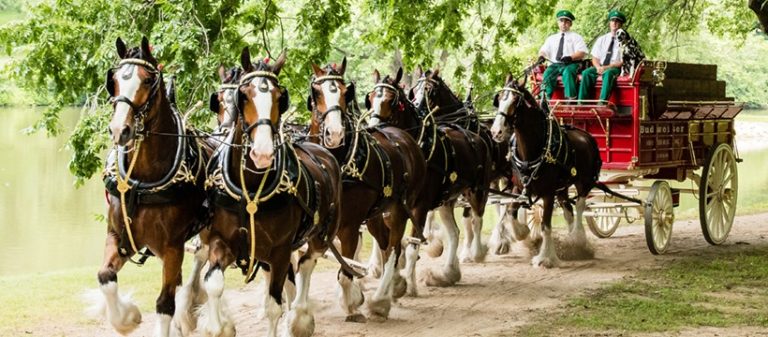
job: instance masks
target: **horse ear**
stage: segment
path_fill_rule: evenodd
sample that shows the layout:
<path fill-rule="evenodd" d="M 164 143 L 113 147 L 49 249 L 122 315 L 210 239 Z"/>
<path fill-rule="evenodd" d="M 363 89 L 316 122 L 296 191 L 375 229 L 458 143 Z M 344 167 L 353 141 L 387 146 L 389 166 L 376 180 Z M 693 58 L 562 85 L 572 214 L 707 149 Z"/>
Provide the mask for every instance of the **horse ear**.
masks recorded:
<path fill-rule="evenodd" d="M 214 113 L 218 113 L 220 109 L 220 103 L 218 97 L 218 93 L 214 92 L 215 93 L 212 93 L 209 99 L 209 109 Z"/>
<path fill-rule="evenodd" d="M 105 85 L 110 97 L 114 97 L 115 95 L 115 91 L 114 74 L 113 69 L 109 69 L 107 72 Z"/>
<path fill-rule="evenodd" d="M 345 72 L 346 68 L 347 62 L 346 56 L 343 57 L 342 63 L 339 69 L 336 70 L 340 73 L 339 74 L 343 76 Z"/>
<path fill-rule="evenodd" d="M 283 49 L 277 59 L 274 65 L 272 66 L 273 72 L 275 75 L 279 75 L 280 72 L 286 61 L 287 55 L 287 50 Z"/>
<path fill-rule="evenodd" d="M 414 77 L 417 79 L 421 78 L 424 73 L 422 68 L 420 64 L 416 69 L 414 73 Z"/>
<path fill-rule="evenodd" d="M 527 76 L 523 76 L 522 78 L 517 81 L 517 86 L 520 88 L 525 88 L 527 81 Z"/>
<path fill-rule="evenodd" d="M 393 83 L 394 84 L 398 84 L 402 78 L 403 74 L 403 70 L 402 67 L 399 67 Z"/>
<path fill-rule="evenodd" d="M 283 88 L 281 88 L 281 95 L 279 99 L 278 109 L 279 109 L 280 114 L 282 114 L 287 111 L 290 106 L 290 99 L 289 94 L 287 89 Z"/>
<path fill-rule="evenodd" d="M 374 69 L 373 76 L 374 83 L 379 83 L 381 78 L 379 71 L 376 69 Z"/>
<path fill-rule="evenodd" d="M 493 106 L 497 108 L 499 107 L 499 95 L 497 92 L 494 96 L 493 101 Z"/>
<path fill-rule="evenodd" d="M 415 96 L 413 88 L 410 88 L 408 91 L 408 97 L 409 101 L 413 101 L 413 100 Z"/>
<path fill-rule="evenodd" d="M 439 77 L 440 69 L 439 67 L 435 69 L 430 76 L 430 78 L 432 78 Z"/>
<path fill-rule="evenodd" d="M 347 104 L 356 101 L 355 84 L 356 83 L 352 82 L 347 86 L 347 90 L 345 94 L 345 100 Z"/>
<path fill-rule="evenodd" d="M 241 60 L 241 66 L 246 73 L 251 72 L 253 67 L 251 62 L 251 58 L 249 48 L 247 45 L 246 47 L 244 47 L 241 53 L 240 62 Z"/>
<path fill-rule="evenodd" d="M 311 64 L 313 72 L 316 78 L 317 77 L 323 76 L 323 70 L 318 66 L 314 63 Z"/>
<path fill-rule="evenodd" d="M 227 76 L 226 75 L 226 69 L 223 64 L 218 67 L 218 74 L 220 78 L 221 81 L 224 82 Z"/>
<path fill-rule="evenodd" d="M 366 95 L 365 98 L 364 102 L 366 109 L 370 110 L 371 108 L 371 106 L 370 95 Z"/>
<path fill-rule="evenodd" d="M 306 106 L 308 111 L 313 111 L 313 105 L 312 98 L 312 94 L 309 94 L 307 97 L 306 102 Z"/>
<path fill-rule="evenodd" d="M 127 52 L 127 49 L 125 44 L 121 38 L 119 36 L 116 41 L 116 47 L 118 55 L 122 60 L 125 56 Z"/>
<path fill-rule="evenodd" d="M 513 75 L 510 73 L 508 73 L 505 79 L 504 84 L 504 85 L 508 84 L 512 81 L 514 80 Z"/>
<path fill-rule="evenodd" d="M 145 36 L 142 37 L 141 45 L 142 55 L 146 58 L 151 58 L 152 56 L 148 38 Z"/>

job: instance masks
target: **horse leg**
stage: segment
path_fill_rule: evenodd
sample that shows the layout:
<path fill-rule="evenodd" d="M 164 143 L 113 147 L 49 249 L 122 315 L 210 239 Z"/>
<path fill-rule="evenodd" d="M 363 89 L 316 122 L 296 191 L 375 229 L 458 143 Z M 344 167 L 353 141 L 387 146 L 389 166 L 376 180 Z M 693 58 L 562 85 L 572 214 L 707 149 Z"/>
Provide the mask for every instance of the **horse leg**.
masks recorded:
<path fill-rule="evenodd" d="M 414 297 L 418 296 L 418 289 L 416 275 L 416 263 L 419 258 L 419 251 L 421 244 L 419 243 L 409 243 L 406 248 L 405 259 L 405 265 L 404 270 L 406 282 L 406 294 L 409 296 Z M 412 226 L 414 230 L 422 224 L 426 222 L 429 214 L 431 213 L 424 207 L 418 206 L 411 209 L 411 220 L 413 224 Z"/>
<path fill-rule="evenodd" d="M 428 246 L 424 249 L 431 258 L 436 258 L 442 255 L 444 248 L 443 241 L 441 237 L 441 233 L 440 229 L 436 226 L 433 211 L 429 211 L 426 216 L 424 231 L 424 236 L 427 240 Z"/>
<path fill-rule="evenodd" d="M 175 304 L 175 297 L 177 287 L 181 286 L 182 280 L 181 270 L 184 254 L 183 244 L 176 246 L 170 246 L 166 248 L 162 255 L 163 269 L 163 283 L 160 294 L 156 302 L 156 312 L 158 316 L 158 320 L 156 324 L 155 336 L 160 337 L 168 337 L 170 334 L 170 327 L 174 312 L 176 311 Z"/>
<path fill-rule="evenodd" d="M 141 322 L 141 315 L 137 307 L 131 300 L 129 296 L 119 296 L 118 291 L 117 274 L 123 266 L 127 258 L 123 257 L 118 254 L 118 241 L 116 233 L 109 230 L 105 246 L 104 262 L 97 275 L 103 297 L 97 300 L 91 311 L 97 314 L 104 315 L 118 333 L 127 334 L 133 331 Z"/>
<path fill-rule="evenodd" d="M 176 309 L 174 315 L 174 325 L 178 332 L 182 336 L 186 336 L 192 333 L 196 327 L 196 323 L 194 316 L 193 308 L 195 303 L 201 303 L 205 301 L 204 294 L 201 290 L 200 281 L 200 274 L 207 260 L 209 250 L 207 245 L 204 245 L 195 252 L 193 266 L 188 281 L 184 286 L 180 287 L 176 294 Z"/>
<path fill-rule="evenodd" d="M 543 206 L 542 233 L 543 242 L 538 255 L 535 256 L 532 260 L 532 265 L 536 267 L 541 267 L 550 268 L 555 267 L 559 264 L 559 260 L 556 254 L 552 234 L 551 221 L 554 203 L 554 196 L 542 196 L 541 198 Z"/>
<path fill-rule="evenodd" d="M 288 326 L 292 336 L 310 336 L 314 331 L 314 318 L 308 304 L 308 300 L 311 275 L 317 263 L 317 259 L 323 255 L 323 251 L 327 249 L 327 247 L 320 238 L 315 237 L 309 241 L 308 250 L 299 260 L 298 266 L 297 285 L 297 293 L 288 316 Z"/>
<path fill-rule="evenodd" d="M 521 208 L 520 204 L 516 202 L 512 202 L 506 206 L 506 214 L 508 219 L 511 223 L 512 231 L 514 238 L 518 241 L 522 241 L 527 239 L 531 234 L 531 230 L 527 224 L 527 210 Z"/>
<path fill-rule="evenodd" d="M 380 239 L 387 239 L 387 246 L 384 252 L 385 259 L 384 271 L 380 283 L 368 305 L 369 310 L 371 317 L 379 321 L 387 320 L 393 298 L 401 297 L 405 294 L 406 288 L 405 280 L 399 275 L 397 263 L 402 249 L 402 240 L 404 233 L 407 216 L 405 209 L 399 205 L 390 208 L 389 216 L 384 219 L 388 229 L 385 237 Z"/>
<path fill-rule="evenodd" d="M 464 240 L 461 252 L 459 256 L 460 261 L 465 263 L 469 262 L 473 262 L 473 243 L 475 236 L 479 237 L 480 233 L 475 233 L 472 221 L 471 208 L 465 207 L 462 212 L 462 222 L 464 226 Z"/>
<path fill-rule="evenodd" d="M 474 234 L 472 238 L 469 258 L 471 262 L 479 263 L 484 261 L 488 248 L 482 241 L 482 232 L 483 216 L 487 200 L 487 193 L 481 192 L 469 192 L 467 195 L 467 199 L 472 207 L 468 210 L 464 211 L 471 214 L 471 230 Z"/>
<path fill-rule="evenodd" d="M 448 252 L 442 273 L 437 273 L 427 269 L 425 280 L 428 286 L 452 286 L 461 279 L 461 274 L 459 266 L 459 262 L 457 257 L 458 239 L 458 228 L 455 221 L 453 210 L 455 204 L 455 200 L 447 203 L 439 207 L 439 212 L 444 231 L 448 240 Z"/>
<path fill-rule="evenodd" d="M 372 240 L 371 253 L 368 264 L 368 274 L 374 278 L 380 278 L 382 273 L 383 265 L 383 258 L 381 255 L 380 248 L 376 240 Z"/>
<path fill-rule="evenodd" d="M 294 251 L 290 255 L 290 266 L 287 271 L 286 281 L 284 284 L 284 289 L 283 296 L 288 307 L 288 310 L 290 310 L 292 304 L 296 297 L 296 277 L 294 269 L 298 262 L 298 257 Z"/>
<path fill-rule="evenodd" d="M 346 322 L 365 322 L 366 318 L 360 311 L 359 308 L 364 302 L 364 295 L 360 286 L 354 279 L 352 275 L 347 273 L 343 268 L 340 268 L 337 277 L 341 290 L 339 294 L 339 303 L 341 307 L 347 315 Z M 337 231 L 337 235 L 341 243 L 341 255 L 348 258 L 353 256 L 358 245 L 359 237 L 359 227 L 352 225 L 345 225 L 348 223 L 343 222 L 341 228 Z M 374 227 L 378 226 L 369 221 L 368 229 Z M 371 254 L 375 255 L 376 251 Z"/>
<path fill-rule="evenodd" d="M 560 206 L 563 210 L 563 215 L 568 227 L 569 232 L 573 231 L 574 219 L 573 208 L 568 198 L 568 194 L 567 189 L 559 194 L 557 199 Z"/>
<path fill-rule="evenodd" d="M 201 310 L 200 325 L 203 335 L 207 337 L 235 336 L 235 328 L 223 298 L 224 284 L 224 270 L 233 262 L 234 258 L 229 249 L 221 238 L 217 236 L 212 236 L 209 245 L 209 269 L 204 278 L 204 286 L 208 299 Z"/>
<path fill-rule="evenodd" d="M 270 254 L 269 272 L 265 272 L 265 293 L 264 312 L 269 321 L 269 325 L 268 336 L 274 337 L 277 336 L 277 329 L 280 318 L 283 313 L 283 300 L 282 296 L 286 278 L 292 268 L 291 259 L 292 252 L 289 245 L 282 245 L 284 246 L 273 247 Z M 294 324 L 288 326 L 293 336 L 308 336 L 314 328 L 314 322 L 310 315 L 311 329 L 308 334 L 296 330 L 297 325 L 296 322 L 302 320 L 301 316 L 296 314 L 296 309 L 295 305 L 291 305 L 288 317 L 288 322 Z M 298 295 L 297 299 L 302 295 Z"/>
<path fill-rule="evenodd" d="M 586 208 L 586 197 L 578 196 L 576 203 L 576 215 L 574 219 L 568 236 L 563 245 L 563 259 L 568 259 L 577 260 L 590 259 L 594 257 L 594 250 L 587 240 L 585 230 L 582 221 L 583 213 Z"/>

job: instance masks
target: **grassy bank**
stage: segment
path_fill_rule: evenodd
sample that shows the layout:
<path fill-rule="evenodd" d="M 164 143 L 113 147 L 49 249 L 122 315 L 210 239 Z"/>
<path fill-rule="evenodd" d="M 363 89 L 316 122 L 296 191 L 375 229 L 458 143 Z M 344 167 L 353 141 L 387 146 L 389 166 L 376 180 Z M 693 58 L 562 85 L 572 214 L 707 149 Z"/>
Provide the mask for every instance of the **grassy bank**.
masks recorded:
<path fill-rule="evenodd" d="M 720 252 L 711 256 L 699 256 L 676 260 L 658 269 L 643 271 L 636 275 L 572 299 L 556 313 L 551 312 L 543 313 L 537 323 L 523 328 L 521 334 L 527 336 L 547 336 L 558 330 L 570 335 L 618 334 L 649 332 L 673 333 L 687 327 L 732 327 L 737 326 L 768 327 L 768 291 L 765 287 L 768 282 L 768 246 L 749 248 L 739 252 Z"/>

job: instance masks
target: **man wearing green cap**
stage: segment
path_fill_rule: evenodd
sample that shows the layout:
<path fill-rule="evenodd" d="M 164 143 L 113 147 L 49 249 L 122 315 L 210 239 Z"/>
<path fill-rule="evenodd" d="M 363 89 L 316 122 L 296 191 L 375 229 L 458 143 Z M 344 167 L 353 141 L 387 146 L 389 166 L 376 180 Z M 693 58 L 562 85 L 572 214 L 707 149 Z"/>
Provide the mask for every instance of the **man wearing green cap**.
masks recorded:
<path fill-rule="evenodd" d="M 593 67 L 588 68 L 582 72 L 582 79 L 579 89 L 579 100 L 592 98 L 591 92 L 596 83 L 597 76 L 602 76 L 602 87 L 600 95 L 600 100 L 604 101 L 608 99 L 615 84 L 616 80 L 620 73 L 623 62 L 619 44 L 616 34 L 626 21 L 626 16 L 618 10 L 611 10 L 608 15 L 610 32 L 598 38 L 593 46 L 591 51 Z"/>
<path fill-rule="evenodd" d="M 549 59 L 550 63 L 543 75 L 543 80 L 547 97 L 550 98 L 556 87 L 558 76 L 562 75 L 562 80 L 564 87 L 564 94 L 567 99 L 575 99 L 577 94 L 576 80 L 579 65 L 577 61 L 582 60 L 588 51 L 587 46 L 582 37 L 577 33 L 570 31 L 572 23 L 575 19 L 574 15 L 568 10 L 559 10 L 556 15 L 558 20 L 558 25 L 560 32 L 548 37 L 539 52 L 539 63 Z"/>

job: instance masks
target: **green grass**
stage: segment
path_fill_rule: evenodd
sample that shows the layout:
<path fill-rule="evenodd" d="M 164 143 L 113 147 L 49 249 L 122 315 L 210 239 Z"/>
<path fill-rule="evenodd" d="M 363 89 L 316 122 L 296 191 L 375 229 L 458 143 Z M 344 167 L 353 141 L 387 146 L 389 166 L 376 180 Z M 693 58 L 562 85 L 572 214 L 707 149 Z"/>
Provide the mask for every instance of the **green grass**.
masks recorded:
<path fill-rule="evenodd" d="M 768 277 L 768 248 L 763 247 L 741 252 L 718 252 L 716 256 L 700 256 L 673 261 L 660 269 L 643 271 L 639 274 L 572 299 L 557 313 L 548 312 L 542 315 L 537 323 L 524 327 L 521 332 L 524 336 L 544 336 L 563 329 L 573 334 L 583 333 L 610 332 L 614 333 L 661 332 L 671 333 L 685 327 L 709 326 L 718 327 L 745 326 L 768 327 Z"/>

